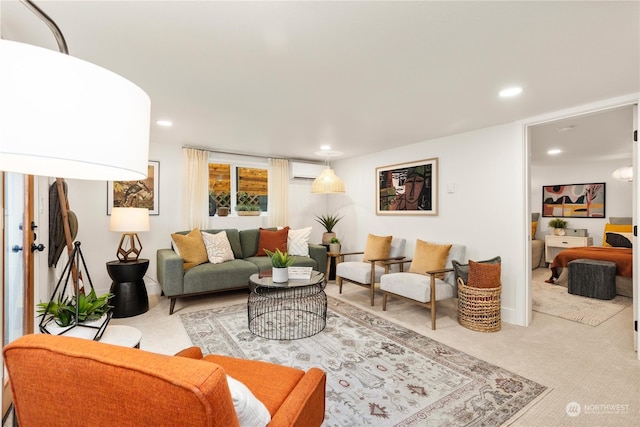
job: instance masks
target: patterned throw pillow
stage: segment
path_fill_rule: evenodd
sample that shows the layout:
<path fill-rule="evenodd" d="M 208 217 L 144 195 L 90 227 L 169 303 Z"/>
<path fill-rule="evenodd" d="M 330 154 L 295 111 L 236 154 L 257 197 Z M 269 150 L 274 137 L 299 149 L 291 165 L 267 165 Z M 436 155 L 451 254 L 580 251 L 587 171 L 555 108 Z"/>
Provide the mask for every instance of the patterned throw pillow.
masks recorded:
<path fill-rule="evenodd" d="M 392 236 L 377 236 L 369 233 L 364 251 L 363 260 L 366 261 L 373 259 L 383 259 L 388 258 L 390 253 L 391 247 Z"/>
<path fill-rule="evenodd" d="M 277 248 L 282 252 L 287 252 L 287 239 L 289 230 L 288 226 L 280 230 L 273 231 L 260 228 L 259 231 L 260 234 L 259 239 L 258 250 L 255 256 L 267 256 L 264 250 L 264 248 L 274 253 Z"/>
<path fill-rule="evenodd" d="M 202 232 L 202 235 L 206 250 L 209 262 L 213 264 L 218 264 L 227 261 L 234 260 L 234 255 L 229 241 L 225 231 L 221 231 L 220 233 L 214 234 Z"/>
<path fill-rule="evenodd" d="M 178 249 L 180 255 L 183 259 L 184 263 L 184 269 L 186 270 L 206 262 L 208 261 L 207 253 L 200 230 L 196 229 L 185 235 L 175 233 L 170 235 L 175 245 Z"/>
<path fill-rule="evenodd" d="M 633 231 L 633 228 L 631 224 L 614 224 L 609 223 L 605 224 L 603 240 L 603 246 L 609 246 L 626 247 L 631 248 L 631 240 L 630 238 Z M 624 245 L 624 239 L 629 240 L 629 246 L 616 246 L 619 245 Z M 615 234 L 620 235 L 615 237 Z"/>
<path fill-rule="evenodd" d="M 309 256 L 309 249 L 308 244 L 310 237 L 312 227 L 308 227 L 294 230 L 290 229 L 288 233 L 287 244 L 288 252 L 290 255 L 305 256 Z"/>
<path fill-rule="evenodd" d="M 606 238 L 604 246 L 608 245 L 614 247 L 628 248 L 632 248 L 632 239 L 633 233 L 629 232 L 630 233 L 624 232 L 606 232 Z"/>
<path fill-rule="evenodd" d="M 467 286 L 479 288 L 494 288 L 500 286 L 501 264 L 493 264 L 479 263 L 469 260 L 469 273 Z"/>
<path fill-rule="evenodd" d="M 439 270 L 444 268 L 452 245 L 438 245 L 417 239 L 413 259 L 410 265 L 409 272 L 413 273 L 424 274 L 429 271 Z M 444 274 L 437 276 L 439 278 L 444 278 Z"/>

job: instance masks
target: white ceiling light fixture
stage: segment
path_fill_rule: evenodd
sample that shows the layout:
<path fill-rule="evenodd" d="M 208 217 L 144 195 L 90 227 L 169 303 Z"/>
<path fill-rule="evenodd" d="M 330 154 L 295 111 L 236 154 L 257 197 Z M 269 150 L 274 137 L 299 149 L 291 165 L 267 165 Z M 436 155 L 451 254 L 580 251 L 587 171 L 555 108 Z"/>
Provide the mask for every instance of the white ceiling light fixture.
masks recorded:
<path fill-rule="evenodd" d="M 161 119 L 156 121 L 156 124 L 163 127 L 171 127 L 173 126 L 173 122 L 169 120 L 165 120 Z"/>
<path fill-rule="evenodd" d="M 516 86 L 512 87 L 506 88 L 499 92 L 499 96 L 502 98 L 509 98 L 514 97 L 522 93 L 523 90 L 522 87 Z"/>
<path fill-rule="evenodd" d="M 322 194 L 328 194 L 345 193 L 345 186 L 343 180 L 338 177 L 329 165 L 328 158 L 343 154 L 336 151 L 332 151 L 330 146 L 326 145 L 322 145 L 321 151 L 314 153 L 325 157 L 327 166 L 322 172 L 314 181 L 312 185 L 311 193 Z"/>
<path fill-rule="evenodd" d="M 547 151 L 548 156 L 549 155 L 557 155 L 563 152 L 559 149 L 551 149 Z"/>
<path fill-rule="evenodd" d="M 617 180 L 619 181 L 628 182 L 632 182 L 633 180 L 633 167 L 634 166 L 630 165 L 629 166 L 625 166 L 617 169 L 612 173 L 612 177 Z"/>
<path fill-rule="evenodd" d="M 8 40 L 0 40 L 0 138 L 0 170 L 35 175 L 79 179 L 106 180 L 131 180 L 147 177 L 150 112 L 150 99 L 145 92 L 133 83 L 106 69 L 70 56 L 63 36 L 56 24 L 30 0 L 21 0 L 34 14 L 48 25 L 57 40 L 60 52 Z"/>

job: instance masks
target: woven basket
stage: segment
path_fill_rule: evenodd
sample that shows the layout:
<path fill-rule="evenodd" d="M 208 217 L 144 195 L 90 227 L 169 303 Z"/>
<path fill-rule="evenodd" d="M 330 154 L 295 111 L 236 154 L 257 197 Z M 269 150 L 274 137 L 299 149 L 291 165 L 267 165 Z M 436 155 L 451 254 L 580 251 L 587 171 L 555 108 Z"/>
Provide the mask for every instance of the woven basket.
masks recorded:
<path fill-rule="evenodd" d="M 467 286 L 461 278 L 458 278 L 458 320 L 461 325 L 472 330 L 482 332 L 494 332 L 501 330 L 501 285 L 493 288 L 479 288 Z"/>

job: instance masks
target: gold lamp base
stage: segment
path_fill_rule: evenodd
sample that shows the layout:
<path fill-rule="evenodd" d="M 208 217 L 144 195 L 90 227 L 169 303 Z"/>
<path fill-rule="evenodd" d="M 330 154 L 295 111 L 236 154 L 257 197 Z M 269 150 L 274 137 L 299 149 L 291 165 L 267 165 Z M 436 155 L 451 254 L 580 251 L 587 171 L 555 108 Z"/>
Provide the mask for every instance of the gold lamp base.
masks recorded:
<path fill-rule="evenodd" d="M 120 242 L 117 253 L 117 258 L 122 262 L 132 262 L 137 260 L 142 249 L 141 243 L 137 233 L 123 233 Z"/>

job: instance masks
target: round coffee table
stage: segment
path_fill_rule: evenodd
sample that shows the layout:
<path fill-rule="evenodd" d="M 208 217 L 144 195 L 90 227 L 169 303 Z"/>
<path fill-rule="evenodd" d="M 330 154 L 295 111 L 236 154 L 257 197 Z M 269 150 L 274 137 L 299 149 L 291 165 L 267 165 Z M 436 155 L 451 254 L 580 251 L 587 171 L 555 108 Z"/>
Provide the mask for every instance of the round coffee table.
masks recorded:
<path fill-rule="evenodd" d="M 326 285 L 325 274 L 313 270 L 310 280 L 292 279 L 285 283 L 274 283 L 271 277 L 261 277 L 257 274 L 252 275 L 249 282 L 250 292 L 248 299 L 248 320 L 249 330 L 254 334 L 268 339 L 285 340 L 297 339 L 309 337 L 318 333 L 326 327 L 327 297 L 324 291 Z"/>

